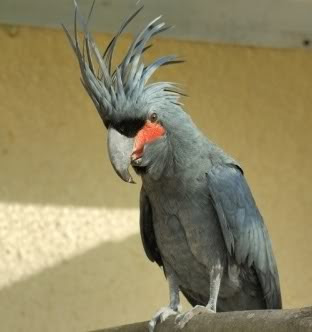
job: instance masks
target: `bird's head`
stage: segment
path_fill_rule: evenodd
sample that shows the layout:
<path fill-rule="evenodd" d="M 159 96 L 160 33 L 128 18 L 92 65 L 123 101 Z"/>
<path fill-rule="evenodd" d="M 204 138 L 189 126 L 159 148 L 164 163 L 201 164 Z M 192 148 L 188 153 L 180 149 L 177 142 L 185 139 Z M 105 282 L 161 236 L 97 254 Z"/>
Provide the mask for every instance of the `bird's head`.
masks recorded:
<path fill-rule="evenodd" d="M 160 175 L 168 161 L 169 140 L 170 134 L 177 126 L 177 122 L 187 115 L 182 110 L 178 99 L 182 93 L 176 84 L 168 82 L 147 83 L 154 72 L 161 66 L 181 62 L 173 55 L 163 56 L 147 66 L 142 63 L 142 54 L 152 45 L 147 45 L 151 38 L 169 28 L 157 18 L 150 22 L 134 39 L 120 64 L 113 70 L 111 65 L 114 49 L 119 36 L 134 17 L 141 11 L 142 7 L 135 11 L 122 25 L 107 47 L 102 55 L 88 30 L 87 23 L 79 13 L 77 5 L 75 3 L 75 30 L 73 38 L 64 26 L 65 31 L 78 60 L 81 73 L 81 80 L 88 94 L 92 100 L 108 131 L 108 151 L 111 163 L 117 174 L 125 181 L 131 183 L 133 180 L 128 169 L 131 164 L 138 173 L 150 172 L 155 177 Z M 77 31 L 77 19 L 83 28 L 83 41 L 79 42 Z"/>

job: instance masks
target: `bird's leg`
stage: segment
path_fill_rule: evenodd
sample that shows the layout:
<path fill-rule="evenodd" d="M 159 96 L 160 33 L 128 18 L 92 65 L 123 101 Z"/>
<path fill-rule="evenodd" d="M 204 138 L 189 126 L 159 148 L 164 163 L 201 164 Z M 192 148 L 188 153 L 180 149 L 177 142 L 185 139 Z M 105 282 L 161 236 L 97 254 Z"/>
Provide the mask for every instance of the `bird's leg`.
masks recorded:
<path fill-rule="evenodd" d="M 176 319 L 176 323 L 177 323 L 179 328 L 181 329 L 195 316 L 204 312 L 209 313 L 216 313 L 217 303 L 218 296 L 220 288 L 222 273 L 222 269 L 220 264 L 216 264 L 210 272 L 210 295 L 208 304 L 205 306 L 197 305 L 190 310 L 183 314 L 178 315 Z"/>
<path fill-rule="evenodd" d="M 170 300 L 169 307 L 173 310 L 177 312 L 180 310 L 181 310 L 179 291 L 179 287 L 175 277 L 174 274 L 170 274 L 172 275 L 168 276 L 169 290 L 169 294 Z"/>
<path fill-rule="evenodd" d="M 172 272 L 169 273 L 171 274 L 167 274 L 167 278 L 169 286 L 170 303 L 167 307 L 163 307 L 159 310 L 156 313 L 150 321 L 149 324 L 149 332 L 153 332 L 156 325 L 156 324 L 165 321 L 169 316 L 173 315 L 177 315 L 181 310 L 180 300 L 179 293 L 179 288 L 175 274 Z"/>
<path fill-rule="evenodd" d="M 222 270 L 221 265 L 220 266 L 219 264 L 212 268 L 212 269 L 210 273 L 210 294 L 209 301 L 206 307 L 209 310 L 215 313 L 217 308 L 217 301 L 220 288 L 222 274 Z"/>

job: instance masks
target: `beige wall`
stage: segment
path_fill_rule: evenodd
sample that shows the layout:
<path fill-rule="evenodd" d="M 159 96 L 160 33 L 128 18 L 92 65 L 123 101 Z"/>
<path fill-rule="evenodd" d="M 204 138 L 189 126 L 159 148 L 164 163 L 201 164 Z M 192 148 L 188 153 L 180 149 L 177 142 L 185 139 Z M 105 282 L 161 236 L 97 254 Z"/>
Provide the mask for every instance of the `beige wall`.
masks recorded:
<path fill-rule="evenodd" d="M 145 258 L 138 233 L 138 199 L 139 185 L 128 185 L 120 181 L 114 173 L 107 158 L 104 127 L 80 84 L 77 64 L 62 32 L 42 29 L 1 27 L 0 32 L 0 225 L 0 311 L 1 331 L 54 332 L 81 331 L 138 320 L 148 319 L 157 308 L 167 302 L 167 291 L 162 272 Z M 170 40 L 157 40 L 149 58 L 166 53 L 176 53 L 186 58 L 186 64 L 164 69 L 157 74 L 156 78 L 182 83 L 190 97 L 185 99 L 186 107 L 199 127 L 241 163 L 269 228 L 278 262 L 285 307 L 312 305 L 312 269 L 311 265 L 312 211 L 311 179 L 312 173 L 311 129 L 312 125 L 312 57 L 310 52 L 301 50 L 276 50 L 214 45 Z M 102 35 L 98 38 L 103 45 L 107 42 L 107 36 Z M 126 47 L 127 37 L 120 45 L 121 53 Z"/>

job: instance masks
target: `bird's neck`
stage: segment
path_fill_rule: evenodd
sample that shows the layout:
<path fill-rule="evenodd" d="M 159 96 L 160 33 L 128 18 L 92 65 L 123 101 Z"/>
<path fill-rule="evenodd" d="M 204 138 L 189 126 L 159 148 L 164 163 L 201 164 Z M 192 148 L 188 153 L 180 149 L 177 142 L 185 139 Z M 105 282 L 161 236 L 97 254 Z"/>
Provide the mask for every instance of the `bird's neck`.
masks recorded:
<path fill-rule="evenodd" d="M 161 159 L 162 171 L 156 176 L 152 172 L 148 172 L 142 175 L 143 184 L 146 183 L 152 184 L 154 182 L 160 183 L 161 182 L 168 183 L 176 180 L 180 181 L 185 174 L 185 170 L 195 167 L 198 163 L 207 140 L 192 122 L 188 124 L 187 128 L 179 128 L 179 130 L 168 133 L 166 148 L 164 148 L 159 156 Z"/>

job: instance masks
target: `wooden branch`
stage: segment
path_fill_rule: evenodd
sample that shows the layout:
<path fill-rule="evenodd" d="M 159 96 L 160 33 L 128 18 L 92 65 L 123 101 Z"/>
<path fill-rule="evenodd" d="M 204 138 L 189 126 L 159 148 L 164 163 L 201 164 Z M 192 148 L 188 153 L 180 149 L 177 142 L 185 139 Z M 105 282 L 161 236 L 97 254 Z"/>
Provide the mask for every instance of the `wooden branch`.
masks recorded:
<path fill-rule="evenodd" d="M 275 310 L 241 311 L 212 314 L 202 314 L 194 317 L 181 331 L 186 332 L 202 331 L 225 332 L 243 332 L 247 331 L 258 332 L 301 332 L 312 331 L 312 307 L 307 307 L 305 308 L 297 309 Z M 141 322 L 138 323 L 109 328 L 92 332 L 148 332 L 148 322 Z M 163 332 L 176 331 L 176 326 L 174 323 L 174 317 L 169 317 L 164 323 L 157 325 L 155 332 Z"/>

